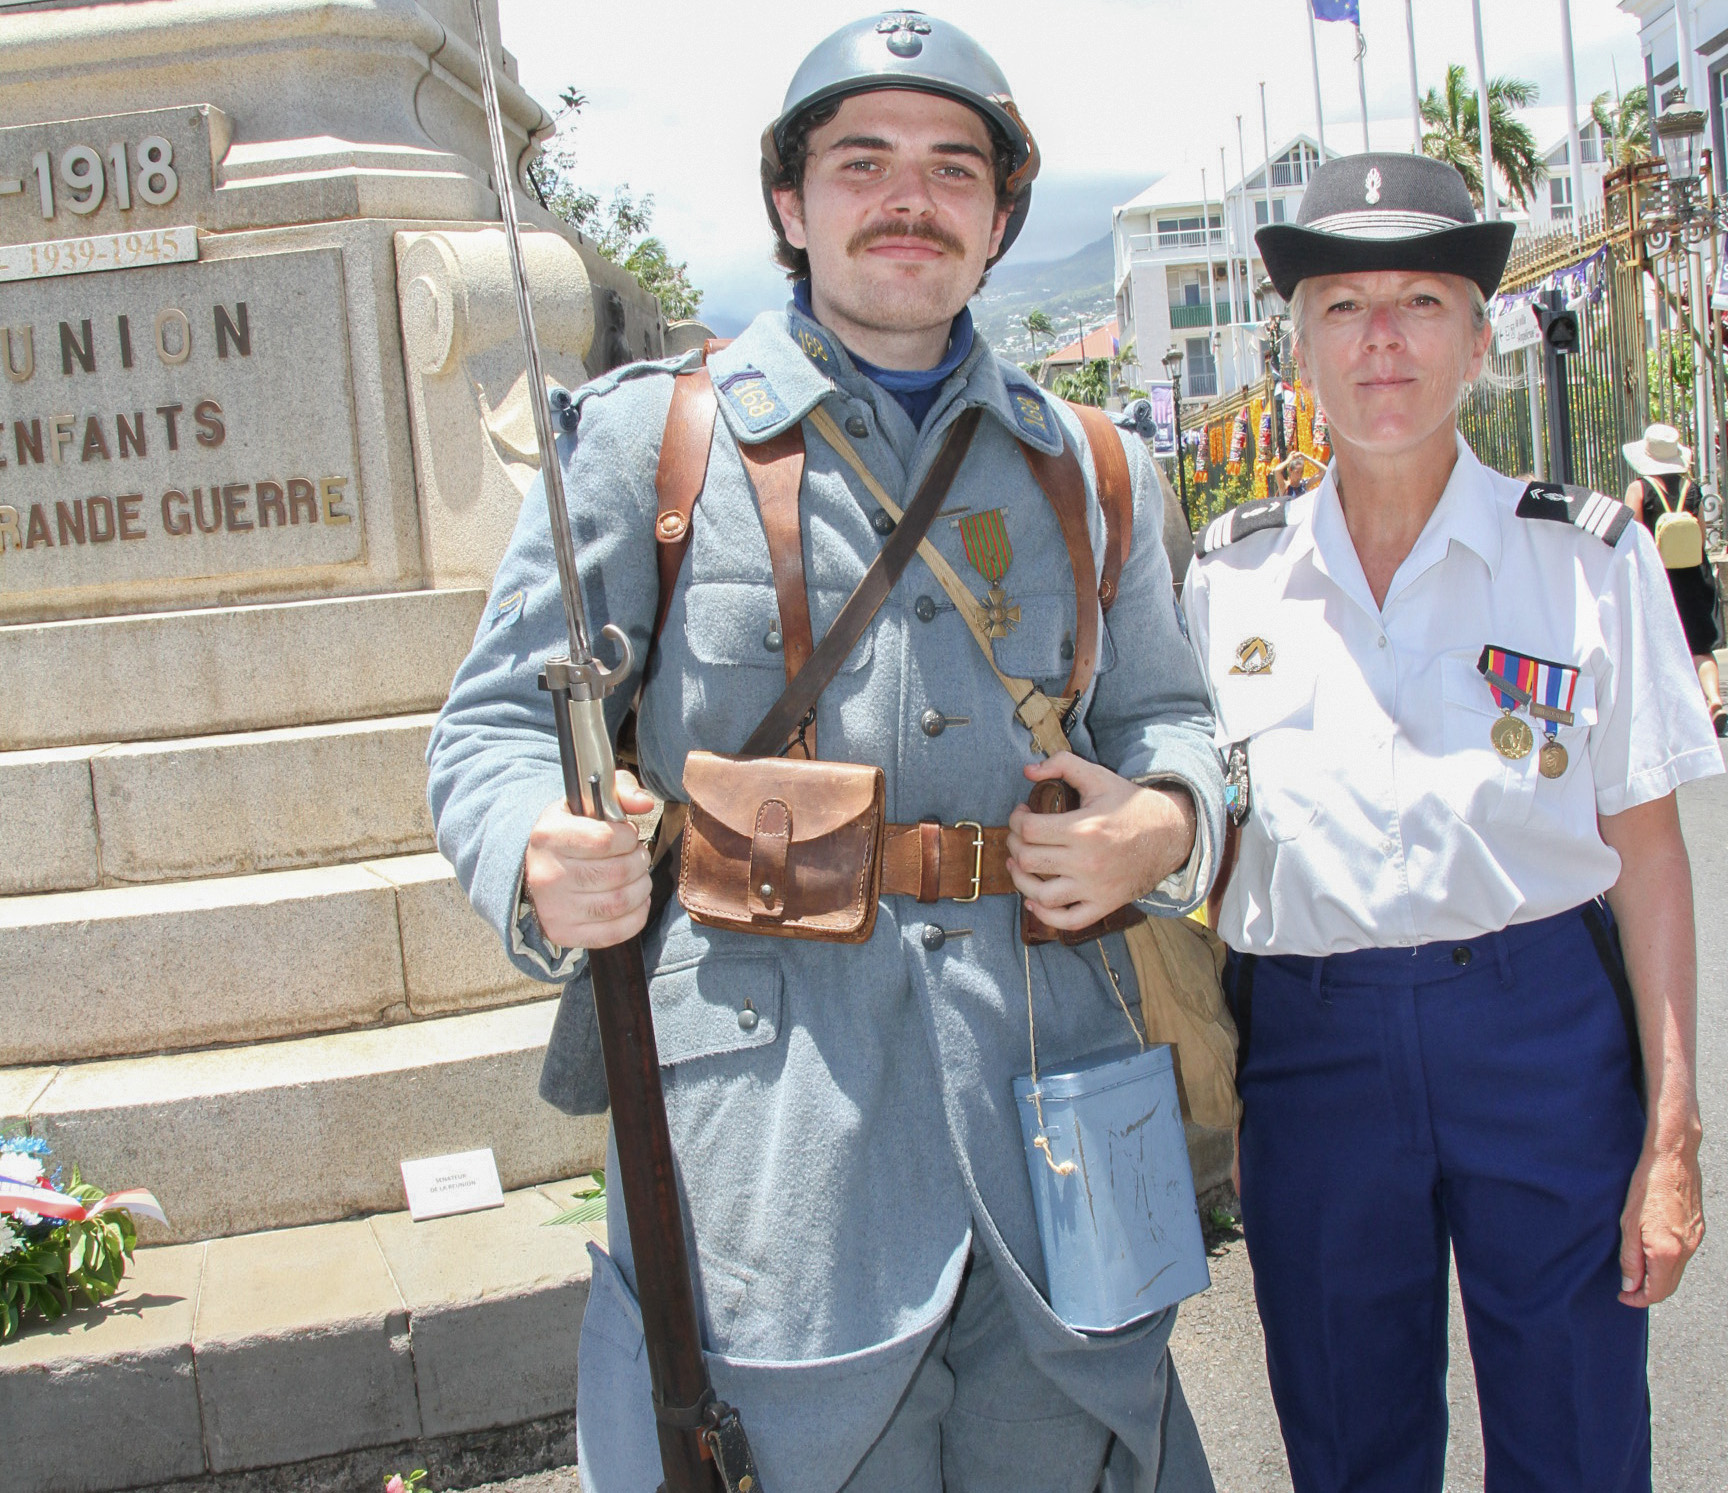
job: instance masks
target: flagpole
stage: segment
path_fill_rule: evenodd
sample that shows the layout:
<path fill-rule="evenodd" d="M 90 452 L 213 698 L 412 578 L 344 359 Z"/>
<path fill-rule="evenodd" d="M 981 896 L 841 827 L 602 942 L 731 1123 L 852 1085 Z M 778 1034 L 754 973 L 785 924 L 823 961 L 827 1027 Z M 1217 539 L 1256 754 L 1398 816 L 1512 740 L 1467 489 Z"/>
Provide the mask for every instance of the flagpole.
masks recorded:
<path fill-rule="evenodd" d="M 1262 114 L 1263 138 L 1263 146 L 1265 154 L 1265 166 L 1263 184 L 1263 195 L 1265 203 L 1267 225 L 1273 223 L 1272 174 L 1272 167 L 1266 97 L 1266 85 L 1263 80 L 1259 85 Z"/>
<path fill-rule="evenodd" d="M 1239 335 L 1242 316 L 1241 302 L 1238 292 L 1236 274 L 1236 239 L 1228 194 L 1227 156 L 1225 147 L 1220 147 L 1221 215 L 1224 226 L 1227 267 L 1227 292 L 1229 296 L 1232 351 L 1232 382 L 1239 375 L 1242 358 Z"/>
<path fill-rule="evenodd" d="M 1310 38 L 1313 89 L 1318 141 L 1322 162 L 1326 157 L 1325 127 L 1318 61 L 1317 40 L 1317 29 L 1312 0 L 1302 0 L 1307 15 Z"/>
<path fill-rule="evenodd" d="M 1216 295 L 1216 281 L 1210 222 L 1209 192 L 1205 167 L 1201 171 L 1202 199 L 1202 225 L 1207 257 L 1207 276 L 1209 297 L 1211 334 L 1208 339 L 1209 344 L 1216 350 L 1219 344 Z"/>
<path fill-rule="evenodd" d="M 1366 40 L 1359 23 L 1355 31 L 1357 45 L 1356 56 L 1362 121 L 1363 147 L 1365 153 L 1372 149 L 1369 137 L 1368 107 L 1365 78 L 1365 64 Z"/>
<path fill-rule="evenodd" d="M 1573 33 L 1569 0 L 1560 0 L 1563 63 L 1566 94 L 1573 225 L 1576 234 L 1582 237 L 1584 208 L 1581 134 L 1578 123 L 1578 106 Z"/>
<path fill-rule="evenodd" d="M 1705 107 L 1702 98 L 1694 88 L 1693 67 L 1695 56 L 1692 43 L 1690 5 L 1687 0 L 1674 0 L 1673 8 L 1675 20 L 1677 55 L 1677 84 L 1687 90 L 1688 97 L 1694 107 Z"/>
<path fill-rule="evenodd" d="M 1481 8 L 1481 0 L 1472 0 L 1474 39 L 1479 101 L 1480 149 L 1481 153 L 1484 219 L 1488 221 L 1498 221 L 1499 214 L 1494 176 L 1490 114 L 1489 85 L 1486 71 Z"/>
<path fill-rule="evenodd" d="M 1413 11 L 1413 0 L 1405 0 L 1408 44 L 1408 52 L 1413 135 L 1412 154 L 1422 154 L 1422 142 L 1423 134 Z"/>

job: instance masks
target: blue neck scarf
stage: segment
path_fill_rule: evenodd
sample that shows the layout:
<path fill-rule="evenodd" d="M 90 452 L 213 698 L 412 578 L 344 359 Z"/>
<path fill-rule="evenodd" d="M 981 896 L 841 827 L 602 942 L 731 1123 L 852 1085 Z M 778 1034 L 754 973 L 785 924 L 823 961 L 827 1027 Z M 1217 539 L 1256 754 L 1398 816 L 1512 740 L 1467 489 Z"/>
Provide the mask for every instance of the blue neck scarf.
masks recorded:
<path fill-rule="evenodd" d="M 929 370 L 895 370 L 881 368 L 865 360 L 848 347 L 847 352 L 858 370 L 890 394 L 905 411 L 915 427 L 919 429 L 935 402 L 942 385 L 959 367 L 971 352 L 974 339 L 974 327 L 969 308 L 963 308 L 951 324 L 948 351 L 939 364 Z M 794 287 L 793 296 L 796 307 L 813 321 L 817 320 L 812 307 L 808 280 L 799 280 Z"/>

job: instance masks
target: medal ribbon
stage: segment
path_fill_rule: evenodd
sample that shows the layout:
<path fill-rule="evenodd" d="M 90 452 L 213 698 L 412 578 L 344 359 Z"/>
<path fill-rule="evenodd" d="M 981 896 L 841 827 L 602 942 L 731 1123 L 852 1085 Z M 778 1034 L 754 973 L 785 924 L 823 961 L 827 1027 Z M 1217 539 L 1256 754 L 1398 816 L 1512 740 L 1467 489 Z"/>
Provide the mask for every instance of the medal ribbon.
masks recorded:
<path fill-rule="evenodd" d="M 1550 741 L 1556 740 L 1560 724 L 1570 725 L 1573 719 L 1571 707 L 1579 672 L 1577 668 L 1538 662 L 1538 675 L 1534 696 L 1545 709 L 1532 705 L 1531 713 L 1544 721 L 1546 733 Z"/>
<path fill-rule="evenodd" d="M 956 522 L 968 560 L 983 578 L 992 586 L 999 584 L 1009 570 L 1012 560 L 1012 549 L 1006 528 L 1004 510 L 999 508 L 961 517 Z"/>

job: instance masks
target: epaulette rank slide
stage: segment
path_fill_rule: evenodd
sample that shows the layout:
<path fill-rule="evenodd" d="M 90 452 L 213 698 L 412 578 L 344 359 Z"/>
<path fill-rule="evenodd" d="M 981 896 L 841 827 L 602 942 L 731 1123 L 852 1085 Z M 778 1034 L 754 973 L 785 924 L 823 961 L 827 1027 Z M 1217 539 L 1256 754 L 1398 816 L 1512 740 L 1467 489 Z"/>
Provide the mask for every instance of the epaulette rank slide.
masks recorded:
<path fill-rule="evenodd" d="M 1528 485 L 1517 506 L 1516 513 L 1521 518 L 1568 523 L 1596 537 L 1613 548 L 1633 519 L 1632 510 L 1624 503 L 1581 486 L 1533 482 Z"/>
<path fill-rule="evenodd" d="M 1197 556 L 1203 557 L 1257 532 L 1287 527 L 1289 498 L 1269 498 L 1240 505 L 1227 511 L 1209 524 L 1203 532 L 1196 547 Z"/>

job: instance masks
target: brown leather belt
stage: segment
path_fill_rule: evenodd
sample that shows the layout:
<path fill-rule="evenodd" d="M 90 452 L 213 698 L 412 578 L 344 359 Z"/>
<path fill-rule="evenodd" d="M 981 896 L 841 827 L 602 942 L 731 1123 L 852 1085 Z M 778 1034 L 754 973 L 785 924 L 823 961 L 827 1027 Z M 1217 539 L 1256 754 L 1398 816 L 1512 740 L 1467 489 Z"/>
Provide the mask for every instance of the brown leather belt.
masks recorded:
<path fill-rule="evenodd" d="M 1007 870 L 1007 827 L 987 827 L 968 820 L 951 826 L 932 822 L 885 826 L 881 893 L 910 896 L 925 904 L 945 899 L 971 903 L 981 896 L 1008 895 L 1016 892 Z"/>

